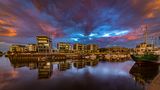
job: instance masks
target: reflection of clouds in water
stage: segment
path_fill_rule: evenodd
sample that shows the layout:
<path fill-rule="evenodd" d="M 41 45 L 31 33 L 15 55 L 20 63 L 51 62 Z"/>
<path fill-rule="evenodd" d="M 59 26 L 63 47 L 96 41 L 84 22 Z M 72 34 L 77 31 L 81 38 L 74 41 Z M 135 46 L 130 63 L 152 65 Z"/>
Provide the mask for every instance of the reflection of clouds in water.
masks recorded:
<path fill-rule="evenodd" d="M 72 76 L 59 76 L 54 78 L 50 80 L 33 80 L 17 81 L 15 80 L 16 83 L 13 82 L 6 86 L 4 90 L 138 90 L 140 90 L 136 88 L 139 86 L 135 86 L 135 85 L 131 78 L 125 77 L 126 76 L 113 77 L 102 79 L 100 79 L 96 77 L 91 74 L 86 72 L 86 73 L 77 76 L 73 74 Z M 123 80 L 123 84 L 122 82 Z M 131 88 L 132 86 L 132 89 Z"/>
<path fill-rule="evenodd" d="M 3 88 L 6 88 L 4 87 L 8 85 L 8 82 L 3 82 L 1 83 L 0 84 L 0 90 L 3 90 Z M 0 80 L 0 82 L 1 82 L 1 81 Z"/>
<path fill-rule="evenodd" d="M 104 63 L 100 63 L 95 67 L 91 67 L 89 66 L 81 69 L 73 68 L 70 69 L 63 74 L 70 76 L 69 75 L 73 76 L 71 75 L 75 74 L 73 75 L 83 75 L 85 73 L 89 73 L 97 77 L 99 77 L 103 78 L 104 75 L 106 77 L 107 75 L 111 76 L 109 75 L 116 76 L 129 76 L 129 70 L 131 69 L 131 65 L 132 67 L 134 63 L 130 61 L 126 61 L 128 62 L 118 63 L 108 63 L 110 62 Z"/>
<path fill-rule="evenodd" d="M 29 78 L 33 76 L 27 71 L 25 74 L 26 76 L 20 75 L 20 77 L 18 78 L 13 79 L 15 80 L 6 81 L 6 84 L 8 81 L 8 84 L 4 85 L 6 86 L 0 89 L 5 90 L 141 90 L 139 86 L 137 85 L 135 85 L 135 81 L 129 76 L 128 72 L 131 67 L 132 67 L 133 63 L 134 62 L 126 61 L 128 62 L 118 63 L 99 63 L 97 66 L 93 67 L 87 66 L 84 68 L 79 69 L 75 68 L 72 68 L 62 72 L 57 73 L 59 74 L 54 74 L 54 71 L 53 72 L 53 78 L 51 79 L 45 80 L 31 79 Z M 25 71 L 26 68 L 23 68 L 19 69 L 15 69 L 19 71 L 19 73 L 25 73 L 21 71 Z M 52 70 L 56 70 L 55 72 L 57 72 L 59 71 L 55 68 Z M 22 79 L 25 78 L 27 77 L 27 79 Z M 15 72 L 13 75 L 13 77 L 15 73 L 16 74 Z"/>
<path fill-rule="evenodd" d="M 2 80 L 0 83 L 4 83 L 0 85 L 0 90 L 140 90 L 138 85 L 135 85 L 135 81 L 133 81 L 130 77 L 128 73 L 129 69 L 132 67 L 133 63 L 134 62 L 126 61 L 128 62 L 118 63 L 107 63 L 109 62 L 104 63 L 100 63 L 96 66 L 95 67 L 87 66 L 84 68 L 79 69 L 75 68 L 72 68 L 65 71 L 58 71 L 54 64 L 53 69 L 53 74 L 51 79 L 45 80 L 39 80 L 38 81 L 37 76 L 38 78 L 36 70 L 29 70 L 29 69 L 25 67 L 17 69 L 14 70 L 16 71 L 12 71 L 7 73 L 0 74 L 1 77 L 0 80 Z M 123 80 L 123 84 L 122 82 Z"/>
<path fill-rule="evenodd" d="M 18 77 L 18 71 L 12 70 L 11 71 L 3 73 L 1 71 L 0 76 L 0 90 L 2 89 L 3 90 L 2 88 L 4 88 L 8 85 L 12 83 L 10 82 L 13 81 Z"/>
<path fill-rule="evenodd" d="M 12 73 L 11 74 L 12 78 L 14 78 L 18 77 L 18 71 L 14 70 L 10 72 Z"/>
<path fill-rule="evenodd" d="M 14 71 L 11 65 L 10 64 L 10 60 L 9 62 L 8 58 L 2 57 L 0 57 L 0 90 L 4 90 L 1 88 L 7 87 L 5 86 L 10 85 L 11 81 L 18 77 L 19 72 L 15 70 Z"/>
<path fill-rule="evenodd" d="M 13 69 L 8 58 L 2 57 L 0 57 L 0 72 L 7 72 Z"/>

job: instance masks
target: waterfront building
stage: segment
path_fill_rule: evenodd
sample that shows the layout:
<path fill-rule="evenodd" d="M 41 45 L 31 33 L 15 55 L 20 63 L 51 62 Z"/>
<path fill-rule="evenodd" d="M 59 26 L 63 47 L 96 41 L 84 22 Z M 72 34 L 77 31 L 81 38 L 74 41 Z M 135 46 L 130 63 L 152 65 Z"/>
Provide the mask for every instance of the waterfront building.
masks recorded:
<path fill-rule="evenodd" d="M 107 51 L 111 54 L 130 54 L 130 49 L 128 48 L 116 46 L 108 48 L 107 47 Z"/>
<path fill-rule="evenodd" d="M 10 53 L 11 52 L 15 52 L 20 53 L 28 51 L 27 50 L 25 46 L 26 45 L 11 45 L 9 48 Z"/>
<path fill-rule="evenodd" d="M 85 45 L 83 44 L 77 43 L 73 45 L 73 48 L 74 52 L 81 53 L 79 52 L 84 52 L 85 48 Z"/>
<path fill-rule="evenodd" d="M 89 44 L 85 46 L 85 51 L 90 53 L 97 52 L 98 52 L 98 46 L 95 44 Z"/>
<path fill-rule="evenodd" d="M 50 38 L 47 36 L 37 36 L 37 51 L 40 53 L 44 53 L 53 51 L 52 50 L 52 43 L 51 38 Z"/>
<path fill-rule="evenodd" d="M 103 53 L 107 52 L 107 48 L 100 48 L 97 50 L 101 53 Z"/>
<path fill-rule="evenodd" d="M 27 46 L 26 44 L 27 51 L 30 52 L 36 52 L 37 50 L 37 45 L 35 44 L 28 44 Z"/>
<path fill-rule="evenodd" d="M 71 52 L 72 48 L 70 44 L 65 42 L 59 42 L 57 45 L 57 50 L 58 48 L 59 52 L 66 53 Z"/>
<path fill-rule="evenodd" d="M 114 54 L 129 54 L 130 53 L 130 49 L 128 48 L 116 46 L 112 47 L 102 48 L 99 49 L 100 54 L 101 53 Z"/>

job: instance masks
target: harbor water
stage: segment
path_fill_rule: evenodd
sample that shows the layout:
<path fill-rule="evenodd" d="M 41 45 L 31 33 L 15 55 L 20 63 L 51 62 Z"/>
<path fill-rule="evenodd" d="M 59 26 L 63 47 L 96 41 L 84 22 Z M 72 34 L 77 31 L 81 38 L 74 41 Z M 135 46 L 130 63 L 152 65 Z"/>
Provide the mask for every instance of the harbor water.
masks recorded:
<path fill-rule="evenodd" d="M 149 86 L 152 81 L 160 72 L 160 67 L 158 64 L 152 65 L 140 65 L 136 63 L 132 60 L 111 61 L 101 60 L 71 60 L 73 59 L 67 60 L 56 61 L 54 62 L 44 61 L 28 60 L 18 60 L 18 58 L 13 60 L 3 56 L 4 57 L 0 57 L 0 90 L 144 90 Z"/>

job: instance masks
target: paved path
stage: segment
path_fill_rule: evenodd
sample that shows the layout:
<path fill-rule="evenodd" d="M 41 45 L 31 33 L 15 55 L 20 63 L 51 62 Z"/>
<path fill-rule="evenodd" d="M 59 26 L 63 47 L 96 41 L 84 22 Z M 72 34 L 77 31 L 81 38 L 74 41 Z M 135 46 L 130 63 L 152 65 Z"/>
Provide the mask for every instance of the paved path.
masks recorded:
<path fill-rule="evenodd" d="M 160 90 L 160 74 L 155 77 L 157 78 L 154 78 L 154 79 L 149 86 L 147 90 Z"/>

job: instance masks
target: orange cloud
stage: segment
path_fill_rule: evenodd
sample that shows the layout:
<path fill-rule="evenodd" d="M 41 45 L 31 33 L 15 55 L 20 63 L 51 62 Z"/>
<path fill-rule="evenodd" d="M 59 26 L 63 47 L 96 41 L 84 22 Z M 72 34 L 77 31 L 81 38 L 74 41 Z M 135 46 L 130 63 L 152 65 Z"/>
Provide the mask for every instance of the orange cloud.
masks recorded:
<path fill-rule="evenodd" d="M 155 16 L 156 15 L 152 12 L 151 12 L 147 14 L 146 17 L 147 18 L 154 18 Z"/>
<path fill-rule="evenodd" d="M 148 18 L 152 18 L 156 17 L 157 12 L 160 12 L 160 0 L 154 0 L 154 1 L 147 4 L 146 9 L 147 10 L 149 11 L 145 17 Z"/>
<path fill-rule="evenodd" d="M 16 18 L 14 16 L 7 14 L 9 13 L 2 12 L 0 15 L 1 19 L 0 17 L 0 36 L 5 36 L 12 37 L 17 35 L 17 33 L 15 29 L 14 22 L 16 22 Z"/>
<path fill-rule="evenodd" d="M 160 0 L 153 0 L 155 1 L 151 2 L 147 5 L 149 9 L 150 8 L 151 8 L 155 10 L 159 10 L 160 8 Z"/>
<path fill-rule="evenodd" d="M 1 31 L 0 36 L 6 36 L 13 37 L 17 35 L 17 33 L 15 29 L 13 28 L 9 28 L 11 27 L 7 28 L 2 30 L 0 30 Z M 5 31 L 4 32 L 4 30 L 5 30 Z"/>
<path fill-rule="evenodd" d="M 0 20 L 0 24 L 6 24 L 6 22 L 2 20 Z"/>

